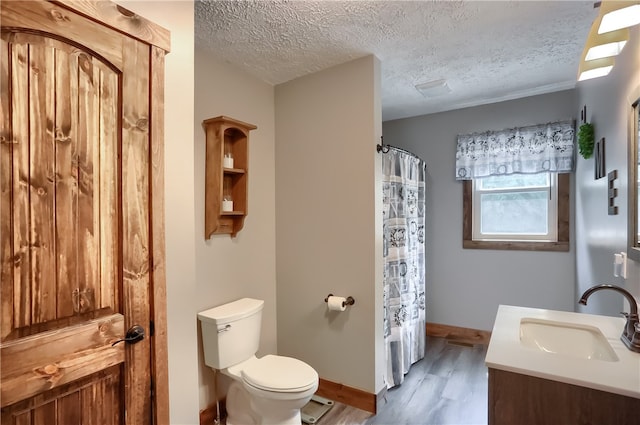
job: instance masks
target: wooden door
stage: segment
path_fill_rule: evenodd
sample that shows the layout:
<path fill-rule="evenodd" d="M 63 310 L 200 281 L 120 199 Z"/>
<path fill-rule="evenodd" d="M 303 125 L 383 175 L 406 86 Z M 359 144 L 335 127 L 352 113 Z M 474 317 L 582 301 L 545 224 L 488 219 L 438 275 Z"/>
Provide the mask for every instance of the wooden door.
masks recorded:
<path fill-rule="evenodd" d="M 145 31 L 158 28 L 110 2 L 81 2 L 71 8 L 63 2 L 1 1 L 0 84 L 0 217 L 1 313 L 0 331 L 2 424 L 101 425 L 167 423 L 167 408 L 154 404 L 154 376 L 166 387 L 166 345 L 163 322 L 155 323 L 155 316 L 164 312 L 162 181 L 162 70 L 164 51 L 124 32 L 120 21 L 126 20 Z M 137 344 L 116 343 L 134 323 L 143 327 L 147 336 Z M 166 406 L 167 390 L 159 391 Z M 107 27 L 95 17 L 109 21 Z"/>

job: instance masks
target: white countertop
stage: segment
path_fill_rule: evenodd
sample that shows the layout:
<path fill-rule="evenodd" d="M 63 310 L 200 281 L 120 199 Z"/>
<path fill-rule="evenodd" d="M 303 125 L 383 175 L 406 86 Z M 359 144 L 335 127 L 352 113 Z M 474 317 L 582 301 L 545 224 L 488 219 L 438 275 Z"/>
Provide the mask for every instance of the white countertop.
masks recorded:
<path fill-rule="evenodd" d="M 500 305 L 497 314 L 485 361 L 488 367 L 600 390 L 636 398 L 640 398 L 640 353 L 631 352 L 619 339 L 625 324 L 624 318 L 512 306 Z M 522 318 L 531 318 L 594 326 L 602 332 L 618 357 L 618 361 L 614 362 L 584 359 L 561 354 L 547 353 L 523 345 L 520 341 L 520 322 Z"/>

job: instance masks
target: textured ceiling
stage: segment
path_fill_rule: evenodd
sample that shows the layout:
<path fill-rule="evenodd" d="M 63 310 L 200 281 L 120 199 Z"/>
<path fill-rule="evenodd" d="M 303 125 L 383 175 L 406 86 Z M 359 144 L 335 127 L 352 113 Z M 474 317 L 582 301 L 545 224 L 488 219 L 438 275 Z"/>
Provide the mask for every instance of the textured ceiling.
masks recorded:
<path fill-rule="evenodd" d="M 597 14 L 592 1 L 270 1 L 196 1 L 196 47 L 269 83 L 274 85 L 373 53 L 381 60 L 383 121 L 501 101 L 575 87 L 578 62 L 591 24 Z M 428 99 L 415 89 L 415 85 L 445 78 L 452 92 Z"/>

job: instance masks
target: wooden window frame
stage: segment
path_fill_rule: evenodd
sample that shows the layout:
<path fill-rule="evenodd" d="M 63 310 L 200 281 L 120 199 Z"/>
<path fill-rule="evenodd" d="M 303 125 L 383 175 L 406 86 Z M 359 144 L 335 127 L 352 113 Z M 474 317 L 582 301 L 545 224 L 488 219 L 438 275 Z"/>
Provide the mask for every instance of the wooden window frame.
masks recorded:
<path fill-rule="evenodd" d="M 485 241 L 473 240 L 473 182 L 470 180 L 463 181 L 463 249 L 470 249 L 516 250 L 537 251 L 548 251 L 567 252 L 570 248 L 569 238 L 570 234 L 570 174 L 558 174 L 557 184 L 558 188 L 557 223 L 557 241 L 550 242 L 550 241 Z"/>

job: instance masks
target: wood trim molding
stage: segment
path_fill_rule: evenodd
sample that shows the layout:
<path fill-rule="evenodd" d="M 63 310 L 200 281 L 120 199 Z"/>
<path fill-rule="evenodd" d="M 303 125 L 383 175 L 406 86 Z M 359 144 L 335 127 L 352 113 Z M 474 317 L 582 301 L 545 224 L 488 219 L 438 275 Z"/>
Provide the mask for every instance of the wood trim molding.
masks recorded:
<path fill-rule="evenodd" d="M 121 33 L 128 35 L 148 44 L 159 47 L 166 52 L 170 52 L 170 31 L 140 16 L 118 4 L 110 1 L 80 0 L 49 0 L 50 2 L 73 11 L 90 19 L 101 23 Z"/>
<path fill-rule="evenodd" d="M 150 158 L 149 163 L 151 215 L 150 219 L 152 244 L 151 259 L 152 266 L 151 283 L 152 287 L 150 297 L 152 319 L 154 323 L 154 334 L 151 339 L 152 343 L 152 375 L 154 379 L 154 392 L 155 396 L 152 401 L 156 424 L 170 424 L 169 403 L 168 352 L 166 285 L 165 232 L 164 164 L 165 160 L 164 151 L 164 111 L 165 51 L 157 47 L 151 47 L 151 90 L 153 97 L 151 104 Z"/>
<path fill-rule="evenodd" d="M 452 341 L 469 344 L 479 344 L 488 345 L 491 337 L 491 332 L 487 331 L 460 327 L 434 323 L 426 323 L 426 333 L 428 336 L 441 337 Z"/>
<path fill-rule="evenodd" d="M 384 398 L 387 391 L 386 387 L 377 395 L 320 378 L 318 390 L 316 392 L 317 395 L 375 414 L 377 410 L 377 406 L 381 405 L 385 402 Z M 199 412 L 200 425 L 212 425 L 217 417 L 216 404 L 214 403 Z M 220 410 L 220 414 L 222 418 L 226 418 L 226 400 L 224 399 L 219 402 Z"/>
<path fill-rule="evenodd" d="M 217 411 L 215 402 L 199 412 L 199 425 L 211 425 L 216 423 L 217 415 Z M 226 399 L 219 402 L 220 410 L 220 414 L 221 418 L 226 418 L 226 407 L 225 403 Z"/>
<path fill-rule="evenodd" d="M 640 96 L 631 106 L 628 120 L 629 124 L 628 133 L 628 198 L 627 202 L 628 206 L 627 226 L 628 232 L 627 255 L 629 259 L 640 262 L 640 245 L 638 242 L 638 236 L 640 233 L 640 225 L 639 221 L 640 209 L 640 197 L 638 193 L 638 182 L 640 175 L 638 171 L 637 162 L 640 161 L 640 142 L 637 138 L 640 131 L 640 123 L 638 117 L 640 113 Z"/>
<path fill-rule="evenodd" d="M 358 389 L 330 381 L 320 378 L 319 381 L 319 387 L 316 393 L 317 395 L 363 410 L 370 412 L 374 414 L 377 412 L 377 407 L 379 400 L 381 400 L 386 392 L 386 388 L 381 392 L 380 396 Z"/>
<path fill-rule="evenodd" d="M 470 180 L 463 181 L 463 249 L 470 249 L 516 250 L 541 251 L 547 251 L 568 252 L 570 249 L 570 174 L 564 173 L 558 175 L 558 204 L 557 208 L 558 218 L 558 242 L 537 242 L 481 241 L 473 240 L 472 226 L 473 218 L 473 182 Z"/>

